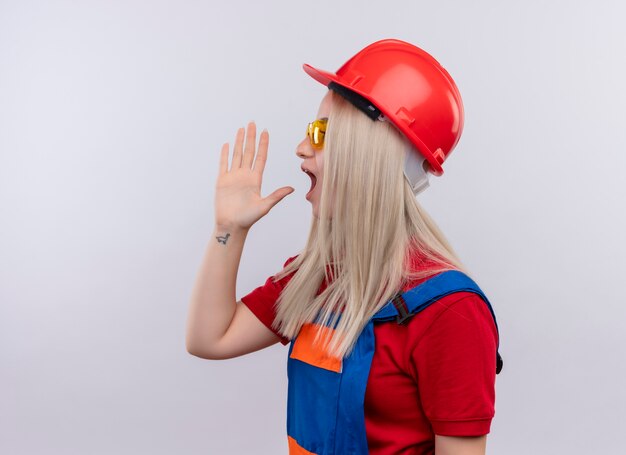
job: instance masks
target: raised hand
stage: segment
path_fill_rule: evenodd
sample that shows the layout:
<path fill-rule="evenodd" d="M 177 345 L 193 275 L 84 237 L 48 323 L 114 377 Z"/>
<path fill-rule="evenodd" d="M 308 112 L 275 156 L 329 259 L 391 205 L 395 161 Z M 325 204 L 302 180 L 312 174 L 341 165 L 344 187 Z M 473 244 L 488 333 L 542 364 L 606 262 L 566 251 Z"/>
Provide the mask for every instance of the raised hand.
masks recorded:
<path fill-rule="evenodd" d="M 229 144 L 225 143 L 221 150 L 220 163 L 215 195 L 215 224 L 221 228 L 235 228 L 248 229 L 257 221 L 268 213 L 270 209 L 295 189 L 289 186 L 279 188 L 264 198 L 260 194 L 263 173 L 266 161 L 269 142 L 269 133 L 265 130 L 261 133 L 255 160 L 256 126 L 254 122 L 250 122 L 245 131 L 243 127 L 237 131 L 230 170 L 228 166 Z"/>

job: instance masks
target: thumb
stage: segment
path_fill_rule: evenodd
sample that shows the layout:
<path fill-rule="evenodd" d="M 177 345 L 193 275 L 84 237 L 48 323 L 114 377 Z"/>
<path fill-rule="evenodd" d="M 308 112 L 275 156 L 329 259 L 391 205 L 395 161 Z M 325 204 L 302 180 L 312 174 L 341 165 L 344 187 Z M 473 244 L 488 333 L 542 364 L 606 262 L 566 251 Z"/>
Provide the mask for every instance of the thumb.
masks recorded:
<path fill-rule="evenodd" d="M 293 187 L 283 187 L 276 190 L 272 193 L 263 199 L 267 206 L 268 211 L 272 208 L 286 196 L 291 193 L 295 191 Z"/>

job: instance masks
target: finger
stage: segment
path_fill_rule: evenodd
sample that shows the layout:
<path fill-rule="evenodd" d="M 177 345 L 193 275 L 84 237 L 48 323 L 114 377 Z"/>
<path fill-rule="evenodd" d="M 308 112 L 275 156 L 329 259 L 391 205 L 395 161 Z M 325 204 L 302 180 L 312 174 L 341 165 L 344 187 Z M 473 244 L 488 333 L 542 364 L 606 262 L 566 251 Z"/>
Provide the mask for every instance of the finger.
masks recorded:
<path fill-rule="evenodd" d="M 239 128 L 237 132 L 234 146 L 232 163 L 231 164 L 231 170 L 241 167 L 242 150 L 243 146 L 244 134 L 245 131 L 244 128 Z"/>
<path fill-rule="evenodd" d="M 228 163 L 229 145 L 230 144 L 226 143 L 222 145 L 220 158 L 219 167 L 219 175 L 226 173 L 228 170 Z"/>
<path fill-rule="evenodd" d="M 254 164 L 254 171 L 261 175 L 263 174 L 264 169 L 267 158 L 267 155 L 269 143 L 269 135 L 268 130 L 264 129 L 260 136 L 258 149 L 256 157 Z"/>
<path fill-rule="evenodd" d="M 276 190 L 265 198 L 262 200 L 265 202 L 267 211 L 268 211 L 272 208 L 286 196 L 291 193 L 295 191 L 293 187 L 283 187 Z"/>
<path fill-rule="evenodd" d="M 242 167 L 249 169 L 252 167 L 252 162 L 254 158 L 255 151 L 256 133 L 256 125 L 253 121 L 248 124 L 246 135 L 246 140 L 242 162 Z"/>

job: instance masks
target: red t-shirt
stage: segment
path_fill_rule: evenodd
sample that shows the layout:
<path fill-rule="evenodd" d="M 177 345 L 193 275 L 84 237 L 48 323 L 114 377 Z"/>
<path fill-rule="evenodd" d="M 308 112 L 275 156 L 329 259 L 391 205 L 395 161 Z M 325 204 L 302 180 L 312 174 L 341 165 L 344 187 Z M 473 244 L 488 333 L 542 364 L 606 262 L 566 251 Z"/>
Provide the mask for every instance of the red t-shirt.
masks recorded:
<path fill-rule="evenodd" d="M 402 326 L 393 321 L 374 324 L 375 350 L 368 379 L 364 403 L 366 432 L 369 449 L 372 454 L 434 454 L 434 435 L 461 436 L 477 436 L 489 433 L 495 410 L 495 364 L 498 335 L 492 316 L 486 304 L 477 294 L 470 292 L 458 292 L 444 297 L 412 317 Z M 292 275 L 288 275 L 275 283 L 270 276 L 264 284 L 240 299 L 260 320 L 278 336 L 283 346 L 291 342 L 270 327 L 275 315 L 274 303 Z M 424 280 L 417 280 L 404 287 L 403 292 L 413 288 Z M 285 262 L 285 266 L 297 257 L 293 256 Z M 319 292 L 326 286 L 323 282 Z"/>

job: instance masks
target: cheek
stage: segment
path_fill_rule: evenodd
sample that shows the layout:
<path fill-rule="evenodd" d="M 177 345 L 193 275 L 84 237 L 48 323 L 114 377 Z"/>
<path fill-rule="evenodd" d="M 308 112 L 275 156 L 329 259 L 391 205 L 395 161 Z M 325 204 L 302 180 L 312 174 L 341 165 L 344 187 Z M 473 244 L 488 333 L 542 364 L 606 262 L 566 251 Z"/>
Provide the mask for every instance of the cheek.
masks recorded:
<path fill-rule="evenodd" d="M 323 178 L 324 170 L 324 165 L 323 152 L 319 152 L 315 155 L 316 167 L 317 171 L 316 173 L 319 179 Z"/>

